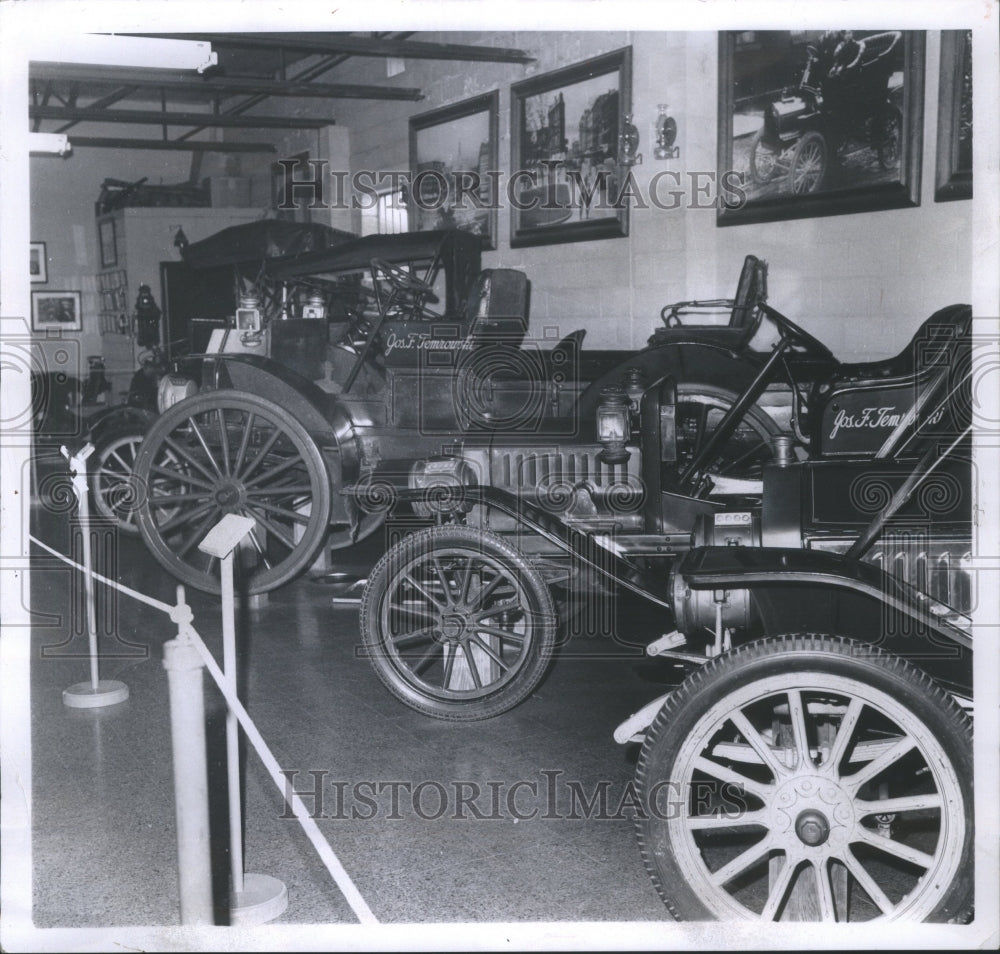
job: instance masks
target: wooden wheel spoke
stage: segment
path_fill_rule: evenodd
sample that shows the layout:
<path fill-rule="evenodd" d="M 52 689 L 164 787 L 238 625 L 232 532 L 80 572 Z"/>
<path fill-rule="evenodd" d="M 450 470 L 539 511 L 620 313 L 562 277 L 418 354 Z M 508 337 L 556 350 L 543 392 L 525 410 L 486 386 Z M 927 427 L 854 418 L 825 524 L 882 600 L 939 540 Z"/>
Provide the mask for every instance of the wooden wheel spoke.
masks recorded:
<path fill-rule="evenodd" d="M 186 483 L 209 490 L 213 489 L 216 484 L 207 480 L 203 480 L 189 473 L 185 473 L 174 470 L 170 470 L 158 465 L 153 465 L 150 469 L 150 473 L 181 483 Z"/>
<path fill-rule="evenodd" d="M 197 423 L 194 417 L 189 418 L 190 427 L 215 472 L 217 476 L 222 477 L 223 473 L 215 459 L 200 428 Z"/>
<path fill-rule="evenodd" d="M 414 674 L 419 675 L 427 668 L 436 652 L 444 652 L 443 645 L 433 641 L 428 648 L 411 668 Z"/>
<path fill-rule="evenodd" d="M 262 500 L 255 500 L 249 502 L 247 506 L 254 509 L 258 508 L 270 513 L 280 516 L 299 524 L 307 525 L 311 519 L 311 515 L 306 513 L 301 513 L 285 508 L 279 507 Z"/>
<path fill-rule="evenodd" d="M 214 486 L 217 477 L 199 461 L 198 461 L 190 450 L 169 437 L 164 438 L 165 445 L 176 455 L 182 458 L 202 474 L 204 478 L 210 482 L 210 486 Z M 175 472 L 170 475 L 178 479 L 179 475 Z"/>
<path fill-rule="evenodd" d="M 284 529 L 279 527 L 257 510 L 256 507 L 248 507 L 248 509 L 255 520 L 262 526 L 273 536 L 279 540 L 287 549 L 292 550 L 296 547 L 293 539 Z"/>
<path fill-rule="evenodd" d="M 694 767 L 702 772 L 723 782 L 728 782 L 753 795 L 767 803 L 774 791 L 774 786 L 762 783 L 720 764 L 714 762 L 704 756 L 700 756 L 695 760 Z"/>
<path fill-rule="evenodd" d="M 517 599 L 511 599 L 496 604 L 486 609 L 479 611 L 475 614 L 477 621 L 490 618 L 503 613 L 522 609 L 521 602 Z"/>
<path fill-rule="evenodd" d="M 212 500 L 211 494 L 205 493 L 192 493 L 190 494 L 177 494 L 166 497 L 158 497 L 150 499 L 149 504 L 151 508 L 165 508 L 172 507 L 180 503 L 186 503 Z"/>
<path fill-rule="evenodd" d="M 441 585 L 445 601 L 447 605 L 451 606 L 453 602 L 448 581 L 437 554 L 432 554 L 432 560 L 435 572 Z"/>
<path fill-rule="evenodd" d="M 836 773 L 848 749 L 864 707 L 863 702 L 857 698 L 852 698 L 844 715 L 841 720 L 825 763 L 831 772 Z"/>
<path fill-rule="evenodd" d="M 449 688 L 451 681 L 454 668 L 454 662 L 457 652 L 453 647 L 451 651 L 445 650 L 445 661 L 444 672 L 442 680 L 442 688 L 446 690 Z"/>
<path fill-rule="evenodd" d="M 482 679 L 475 661 L 474 655 L 469 648 L 469 644 L 467 640 L 459 644 L 465 657 L 475 687 L 478 691 L 483 688 Z"/>
<path fill-rule="evenodd" d="M 437 599 L 433 594 L 414 578 L 411 574 L 407 573 L 403 579 L 407 582 L 439 610 L 443 610 L 447 607 Z"/>
<path fill-rule="evenodd" d="M 409 641 L 419 639 L 425 639 L 431 637 L 435 628 L 434 624 L 406 633 L 390 636 L 387 640 L 394 646 Z"/>
<path fill-rule="evenodd" d="M 182 511 L 156 527 L 162 537 L 209 513 L 218 509 L 212 501 L 199 507 Z M 151 501 L 150 506 L 158 505 Z M 169 497 L 165 506 L 169 506 Z"/>
<path fill-rule="evenodd" d="M 230 450 L 224 410 L 221 406 L 217 409 L 220 431 L 220 445 L 222 453 L 222 470 L 227 477 L 231 473 L 230 468 Z"/>
<path fill-rule="evenodd" d="M 275 465 L 259 475 L 252 480 L 245 481 L 244 487 L 248 488 L 257 488 L 264 481 L 271 479 L 277 475 L 291 468 L 301 464 L 301 458 L 297 455 L 286 459 L 280 464 Z M 256 457 L 254 463 L 258 463 L 261 459 Z M 281 485 L 277 485 L 277 490 L 282 490 Z"/>
<path fill-rule="evenodd" d="M 771 840 L 765 837 L 760 841 L 749 847 L 723 866 L 710 874 L 710 881 L 717 886 L 723 886 L 761 860 L 772 849 Z"/>
<path fill-rule="evenodd" d="M 475 630 L 478 633 L 484 633 L 499 637 L 505 640 L 509 640 L 519 645 L 523 645 L 525 638 L 523 635 L 500 628 L 479 623 L 476 623 Z"/>
<path fill-rule="evenodd" d="M 733 712 L 729 718 L 732 723 L 754 751 L 759 755 L 766 766 L 771 770 L 771 774 L 777 779 L 786 774 L 788 770 L 781 764 L 765 738 L 761 735 L 747 717 L 741 712 Z"/>
<path fill-rule="evenodd" d="M 266 487 L 262 488 L 254 486 L 244 490 L 245 495 L 249 497 L 266 496 L 280 497 L 291 496 L 299 496 L 313 493 L 314 488 L 310 485 L 282 484 L 278 484 L 271 487 Z"/>
<path fill-rule="evenodd" d="M 771 921 L 775 920 L 788 893 L 797 867 L 786 855 L 784 859 L 784 864 L 770 888 L 767 901 L 761 913 L 761 919 L 765 921 Z"/>
<path fill-rule="evenodd" d="M 255 420 L 255 415 L 249 412 L 245 430 L 243 434 L 233 466 L 232 470 L 232 474 L 237 477 L 241 476 L 241 471 L 249 445 L 253 431 L 253 424 Z"/>
<path fill-rule="evenodd" d="M 912 750 L 916 745 L 916 740 L 908 735 L 901 738 L 892 748 L 873 760 L 854 774 L 843 779 L 850 792 L 855 793 L 862 785 L 871 780 Z"/>
<path fill-rule="evenodd" d="M 179 559 L 183 559 L 195 544 L 204 538 L 204 537 L 213 524 L 212 516 L 210 514 L 206 519 L 202 520 L 192 534 L 187 537 L 182 544 L 176 551 L 176 554 Z"/>
<path fill-rule="evenodd" d="M 250 462 L 239 476 L 246 485 L 251 483 L 247 479 L 260 465 L 264 461 L 283 432 L 280 428 L 275 427 L 273 432 L 263 446 Z"/>
<path fill-rule="evenodd" d="M 481 607 L 485 601 L 500 584 L 504 579 L 503 575 L 498 574 L 481 590 L 475 594 L 473 599 L 474 605 Z"/>
<path fill-rule="evenodd" d="M 469 639 L 473 642 L 495 662 L 499 667 L 505 671 L 509 671 L 511 667 L 505 663 L 501 656 L 496 653 L 477 633 L 471 633 Z"/>

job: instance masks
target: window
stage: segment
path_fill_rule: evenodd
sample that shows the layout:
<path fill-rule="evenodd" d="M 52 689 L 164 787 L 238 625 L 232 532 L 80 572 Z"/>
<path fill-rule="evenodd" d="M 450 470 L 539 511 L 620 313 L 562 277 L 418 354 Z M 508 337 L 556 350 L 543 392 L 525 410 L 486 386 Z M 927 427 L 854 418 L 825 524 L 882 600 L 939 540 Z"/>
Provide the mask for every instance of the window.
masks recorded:
<path fill-rule="evenodd" d="M 408 231 L 408 209 L 402 188 L 394 191 L 386 191 L 379 194 L 375 203 L 371 208 L 362 209 L 361 236 L 373 234 L 396 234 Z"/>

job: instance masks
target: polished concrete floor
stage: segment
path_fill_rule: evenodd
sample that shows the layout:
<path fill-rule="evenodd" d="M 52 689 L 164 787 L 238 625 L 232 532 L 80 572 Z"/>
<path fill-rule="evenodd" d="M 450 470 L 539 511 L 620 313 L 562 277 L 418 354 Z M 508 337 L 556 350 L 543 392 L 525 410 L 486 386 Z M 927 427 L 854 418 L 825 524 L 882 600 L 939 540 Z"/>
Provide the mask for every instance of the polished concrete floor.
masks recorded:
<path fill-rule="evenodd" d="M 610 632 L 574 635 L 538 690 L 516 709 L 486 722 L 454 725 L 417 714 L 390 696 L 360 653 L 356 605 L 333 605 L 330 585 L 304 577 L 270 596 L 267 605 L 247 613 L 241 624 L 240 659 L 243 701 L 283 769 L 294 771 L 298 791 L 322 791 L 322 805 L 306 797 L 324 834 L 377 918 L 382 922 L 669 921 L 640 861 L 627 802 L 637 751 L 614 743 L 612 728 L 678 677 L 668 664 L 644 658 L 639 645 L 663 630 L 641 608 L 621 606 Z M 179 924 L 179 904 L 167 681 L 161 648 L 177 631 L 166 615 L 121 595 L 102 608 L 99 625 L 115 635 L 102 637 L 102 678 L 122 680 L 131 691 L 128 701 L 105 709 L 77 710 L 63 705 L 62 690 L 88 677 L 77 592 L 71 571 L 39 558 L 32 579 L 35 626 L 31 672 L 33 801 L 33 918 L 37 928 Z M 277 923 L 352 923 L 353 914 L 296 821 L 286 816 L 282 796 L 252 751 L 245 760 L 245 869 L 284 881 L 290 904 Z M 224 923 L 228 868 L 221 696 L 207 688 L 214 872 L 220 923 Z M 114 575 L 128 585 L 172 604 L 175 587 L 136 538 L 119 536 L 110 550 Z M 72 514 L 34 506 L 34 533 L 62 552 L 69 550 Z M 218 659 L 221 655 L 219 601 L 188 592 L 197 628 Z M 342 555 L 343 567 L 362 572 L 378 557 L 381 540 Z"/>

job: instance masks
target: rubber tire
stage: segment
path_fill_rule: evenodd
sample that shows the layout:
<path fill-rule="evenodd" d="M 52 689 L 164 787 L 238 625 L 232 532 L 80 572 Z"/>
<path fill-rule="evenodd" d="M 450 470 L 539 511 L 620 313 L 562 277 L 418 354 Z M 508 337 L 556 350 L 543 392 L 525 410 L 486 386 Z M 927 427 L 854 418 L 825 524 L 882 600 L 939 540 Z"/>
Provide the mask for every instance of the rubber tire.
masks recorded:
<path fill-rule="evenodd" d="M 144 440 L 135 463 L 135 477 L 142 487 L 150 486 L 150 468 L 165 438 L 187 418 L 221 407 L 237 407 L 278 422 L 291 439 L 306 465 L 312 486 L 310 521 L 299 544 L 276 567 L 251 575 L 246 584 L 249 595 L 271 591 L 291 581 L 313 562 L 328 533 L 332 499 L 331 482 L 320 450 L 306 428 L 275 403 L 253 393 L 233 390 L 205 391 L 175 404 L 156 421 Z M 144 542 L 164 569 L 179 580 L 204 592 L 221 594 L 221 583 L 217 576 L 208 574 L 178 559 L 167 542 L 160 534 L 145 497 L 138 511 L 138 525 Z"/>
<path fill-rule="evenodd" d="M 494 717 L 515 707 L 530 695 L 542 681 L 553 659 L 557 630 L 557 618 L 549 588 L 540 574 L 522 553 L 497 535 L 471 527 L 446 525 L 428 528 L 406 537 L 385 553 L 370 575 L 361 600 L 360 625 L 362 641 L 378 677 L 394 696 L 415 711 L 443 720 L 456 722 L 477 721 Z M 414 561 L 442 548 L 467 548 L 502 561 L 525 588 L 532 603 L 529 608 L 533 618 L 539 621 L 537 634 L 533 634 L 526 655 L 513 679 L 483 698 L 465 700 L 440 698 L 420 691 L 400 674 L 384 647 L 379 621 L 382 605 L 402 568 Z"/>
<path fill-rule="evenodd" d="M 820 133 L 814 130 L 810 130 L 803 135 L 795 145 L 790 161 L 787 176 L 788 191 L 794 195 L 808 195 L 818 192 L 822 187 L 828 171 L 829 159 L 826 141 Z M 802 154 L 808 145 L 818 144 L 821 148 L 822 166 L 819 176 L 809 189 L 799 191 L 795 188 L 796 174 Z"/>
<path fill-rule="evenodd" d="M 926 920 L 935 922 L 966 923 L 972 918 L 974 879 L 973 771 L 971 722 L 955 701 L 921 670 L 905 660 L 882 652 L 869 645 L 838 638 L 807 636 L 787 636 L 753 642 L 714 659 L 689 676 L 668 698 L 647 732 L 637 764 L 636 783 L 640 805 L 646 805 L 651 785 L 660 779 L 677 779 L 676 761 L 687 738 L 707 711 L 756 679 L 818 669 L 862 681 L 904 703 L 914 717 L 931 732 L 951 758 L 961 789 L 967 822 L 957 874 L 949 890 Z M 650 813 L 637 813 L 636 826 L 641 856 L 656 889 L 673 916 L 680 921 L 718 920 L 697 891 L 686 881 L 674 853 L 667 824 Z"/>
<path fill-rule="evenodd" d="M 146 430 L 139 431 L 132 427 L 125 426 L 114 429 L 102 435 L 95 445 L 94 451 L 88 459 L 88 481 L 91 513 L 106 520 L 112 521 L 117 529 L 132 536 L 138 536 L 139 530 L 136 520 L 135 503 L 131 512 L 131 520 L 122 519 L 121 515 L 106 505 L 98 480 L 100 470 L 109 454 L 123 446 L 134 446 L 131 456 L 132 468 L 138 452 L 138 448 L 145 436 Z"/>

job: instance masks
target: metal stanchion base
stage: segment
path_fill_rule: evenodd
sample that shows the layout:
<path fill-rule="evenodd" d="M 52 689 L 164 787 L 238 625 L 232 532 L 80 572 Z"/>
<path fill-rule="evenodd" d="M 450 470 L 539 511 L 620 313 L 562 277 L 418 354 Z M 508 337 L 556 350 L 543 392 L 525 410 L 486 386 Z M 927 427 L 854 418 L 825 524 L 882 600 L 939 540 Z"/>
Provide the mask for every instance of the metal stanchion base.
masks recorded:
<path fill-rule="evenodd" d="M 230 894 L 230 925 L 249 926 L 266 923 L 281 915 L 288 908 L 288 897 L 286 885 L 279 880 L 266 875 L 247 872 L 244 876 L 244 891 Z"/>
<path fill-rule="evenodd" d="M 269 605 L 269 598 L 268 593 L 260 593 L 247 596 L 247 608 L 251 610 L 256 610 L 264 608 Z"/>
<path fill-rule="evenodd" d="M 96 708 L 120 703 L 129 698 L 129 689 L 124 683 L 114 680 L 99 680 L 96 690 L 90 682 L 82 682 L 71 686 L 63 691 L 63 701 L 66 706 L 77 708 Z"/>

